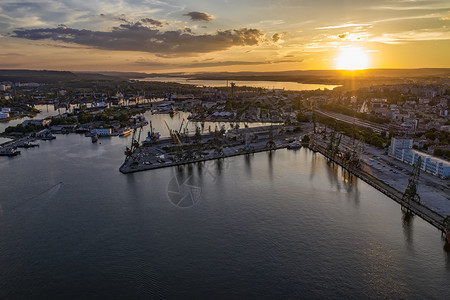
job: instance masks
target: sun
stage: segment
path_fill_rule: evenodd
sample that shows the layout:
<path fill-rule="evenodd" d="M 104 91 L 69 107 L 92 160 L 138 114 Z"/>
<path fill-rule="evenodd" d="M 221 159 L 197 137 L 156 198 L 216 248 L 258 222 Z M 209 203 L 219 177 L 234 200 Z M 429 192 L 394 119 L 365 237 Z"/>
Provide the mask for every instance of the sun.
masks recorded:
<path fill-rule="evenodd" d="M 342 49 L 340 54 L 336 58 L 336 68 L 343 70 L 358 70 L 367 69 L 369 66 L 369 56 L 366 50 L 362 48 L 356 47 L 346 48 Z"/>

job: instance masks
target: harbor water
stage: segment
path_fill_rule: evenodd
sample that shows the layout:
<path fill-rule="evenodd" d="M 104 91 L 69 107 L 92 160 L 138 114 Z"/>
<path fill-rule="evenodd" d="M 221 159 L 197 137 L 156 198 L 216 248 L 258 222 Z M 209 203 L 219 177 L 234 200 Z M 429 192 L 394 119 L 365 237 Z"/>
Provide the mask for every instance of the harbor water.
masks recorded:
<path fill-rule="evenodd" d="M 450 251 L 437 230 L 421 219 L 404 215 L 399 205 L 373 188 L 330 163 L 321 155 L 303 148 L 297 151 L 281 150 L 125 175 L 117 171 L 124 158 L 123 152 L 132 137 L 101 138 L 95 145 L 82 134 L 58 135 L 54 141 L 41 141 L 38 149 L 24 149 L 18 157 L 0 159 L 0 299 L 27 299 L 56 298 L 60 299 L 231 298 L 365 298 L 448 299 L 450 295 Z M 149 115 L 156 127 L 167 115 Z"/>

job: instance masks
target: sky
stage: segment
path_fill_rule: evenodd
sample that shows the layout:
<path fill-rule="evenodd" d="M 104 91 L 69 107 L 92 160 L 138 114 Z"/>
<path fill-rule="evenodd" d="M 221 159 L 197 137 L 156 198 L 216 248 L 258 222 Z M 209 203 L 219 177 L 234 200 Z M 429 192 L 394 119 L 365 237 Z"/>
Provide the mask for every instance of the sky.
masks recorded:
<path fill-rule="evenodd" d="M 344 68 L 353 57 L 352 65 L 365 68 L 403 68 L 450 67 L 450 0 L 427 1 L 415 0 L 225 0 L 218 1 L 208 0 L 183 1 L 179 0 L 42 0 L 20 1 L 1 0 L 0 11 L 0 68 L 87 71 L 189 72 L 216 71 L 272 71 L 326 69 Z M 361 54 L 365 62 L 359 62 Z"/>

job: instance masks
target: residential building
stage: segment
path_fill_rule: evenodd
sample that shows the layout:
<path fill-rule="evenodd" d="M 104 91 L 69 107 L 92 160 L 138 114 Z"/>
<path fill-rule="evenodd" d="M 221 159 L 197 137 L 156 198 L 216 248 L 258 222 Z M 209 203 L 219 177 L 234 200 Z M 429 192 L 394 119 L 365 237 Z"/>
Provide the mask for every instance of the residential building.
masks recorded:
<path fill-rule="evenodd" d="M 399 138 L 391 138 L 391 145 L 389 149 L 389 155 L 401 161 L 411 165 L 415 165 L 418 161 L 420 156 L 421 160 L 421 170 L 438 177 L 446 179 L 446 178 L 450 178 L 450 162 L 422 152 L 412 149 L 413 139 Z"/>
<path fill-rule="evenodd" d="M 395 155 L 395 151 L 401 149 L 411 149 L 413 145 L 413 139 L 411 138 L 392 138 L 391 140 L 391 144 L 388 152 L 390 156 L 394 156 Z"/>

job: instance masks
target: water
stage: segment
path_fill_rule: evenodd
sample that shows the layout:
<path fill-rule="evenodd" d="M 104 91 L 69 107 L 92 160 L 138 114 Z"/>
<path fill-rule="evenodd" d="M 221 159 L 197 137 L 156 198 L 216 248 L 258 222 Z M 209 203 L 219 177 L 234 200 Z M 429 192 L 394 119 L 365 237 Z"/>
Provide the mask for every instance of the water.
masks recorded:
<path fill-rule="evenodd" d="M 269 89 L 282 89 L 290 91 L 313 90 L 322 89 L 327 89 L 332 90 L 339 85 L 305 84 L 294 82 L 266 81 L 231 81 L 230 79 L 229 83 L 234 82 L 238 87 L 241 86 L 253 87 L 257 88 L 259 87 Z M 138 80 L 143 81 L 172 82 L 184 84 L 189 84 L 201 87 L 205 86 L 222 87 L 227 87 L 227 80 L 194 80 L 186 78 L 174 77 L 149 77 L 151 78 L 139 79 Z"/>
<path fill-rule="evenodd" d="M 4 132 L 5 129 L 10 126 L 16 126 L 22 123 L 26 120 L 37 119 L 43 119 L 48 117 L 55 116 L 68 112 L 65 108 L 55 109 L 54 105 L 35 105 L 35 108 L 39 110 L 40 112 L 33 117 L 26 117 L 18 119 L 15 119 L 8 122 L 0 122 L 0 132 Z"/>
<path fill-rule="evenodd" d="M 150 111 L 144 113 L 145 120 L 151 120 L 152 124 L 153 130 L 160 133 L 161 137 L 169 137 L 170 135 L 167 126 L 171 129 L 178 131 L 183 122 L 182 132 L 184 132 L 184 128 L 187 128 L 187 132 L 190 136 L 195 134 L 196 127 L 200 128 L 202 133 L 206 133 L 210 130 L 213 131 L 217 128 L 219 131 L 223 126 L 227 130 L 231 129 L 231 126 L 239 125 L 239 128 L 243 128 L 247 125 L 249 127 L 254 127 L 270 125 L 272 123 L 261 123 L 257 122 L 255 123 L 233 122 L 204 122 L 204 125 L 202 129 L 201 122 L 192 122 L 187 119 L 190 113 L 181 111 L 176 113 L 172 118 L 167 114 L 156 114 L 152 115 Z M 143 135 L 141 135 L 141 140 L 145 139 L 149 130 L 150 132 L 150 124 L 143 127 Z"/>
<path fill-rule="evenodd" d="M 158 298 L 337 298 L 429 298 L 448 299 L 450 295 L 450 255 L 438 231 L 418 217 L 406 222 L 398 204 L 364 183 L 348 175 L 339 167 L 328 164 L 322 156 L 303 149 L 298 151 L 278 150 L 273 153 L 261 153 L 175 168 L 168 168 L 126 175 L 119 173 L 118 169 L 123 159 L 123 150 L 132 137 L 101 138 L 96 145 L 82 135 L 57 135 L 57 140 L 42 142 L 38 149 L 24 149 L 19 157 L 0 159 L 0 270 L 0 298 L 79 298 L 129 299 Z M 198 199 L 191 206 L 178 206 L 173 195 Z M 176 195 L 177 184 L 182 185 Z"/>

